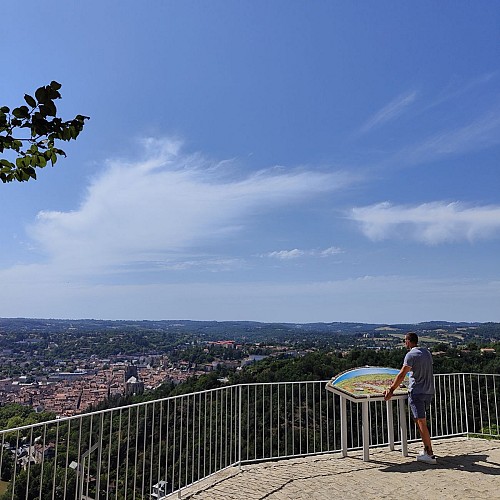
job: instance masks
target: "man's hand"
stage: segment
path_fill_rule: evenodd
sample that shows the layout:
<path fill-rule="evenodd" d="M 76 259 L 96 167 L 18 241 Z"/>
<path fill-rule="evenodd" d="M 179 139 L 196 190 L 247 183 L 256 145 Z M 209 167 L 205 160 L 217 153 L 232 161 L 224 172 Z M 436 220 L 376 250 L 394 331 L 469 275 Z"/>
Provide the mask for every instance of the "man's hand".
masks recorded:
<path fill-rule="evenodd" d="M 398 374 L 394 380 L 390 388 L 384 391 L 384 400 L 389 400 L 393 396 L 394 390 L 398 388 L 400 386 L 404 379 L 406 375 L 411 369 L 411 367 L 407 365 L 403 365 L 403 366 Z"/>
<path fill-rule="evenodd" d="M 394 390 L 391 388 L 384 390 L 384 400 L 387 401 L 392 398 Z"/>

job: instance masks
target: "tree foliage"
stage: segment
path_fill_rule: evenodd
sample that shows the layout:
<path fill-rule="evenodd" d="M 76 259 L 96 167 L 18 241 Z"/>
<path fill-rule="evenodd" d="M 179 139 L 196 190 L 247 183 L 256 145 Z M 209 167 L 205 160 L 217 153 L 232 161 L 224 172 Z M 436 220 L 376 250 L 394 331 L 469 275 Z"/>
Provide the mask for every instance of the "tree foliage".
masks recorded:
<path fill-rule="evenodd" d="M 59 156 L 66 156 L 65 152 L 56 146 L 56 140 L 66 141 L 75 140 L 83 129 L 85 122 L 89 117 L 78 115 L 70 121 L 63 121 L 57 114 L 57 109 L 54 101 L 61 98 L 60 90 L 61 84 L 53 80 L 49 85 L 39 87 L 32 96 L 28 94 L 24 95 L 25 104 L 11 110 L 8 106 L 0 106 L 0 155 L 4 155 L 9 150 L 15 156 L 14 163 L 7 158 L 0 158 L 0 178 L 3 183 L 15 181 L 21 182 L 36 178 L 36 168 L 43 168 L 50 162 L 52 166 L 56 163 Z"/>

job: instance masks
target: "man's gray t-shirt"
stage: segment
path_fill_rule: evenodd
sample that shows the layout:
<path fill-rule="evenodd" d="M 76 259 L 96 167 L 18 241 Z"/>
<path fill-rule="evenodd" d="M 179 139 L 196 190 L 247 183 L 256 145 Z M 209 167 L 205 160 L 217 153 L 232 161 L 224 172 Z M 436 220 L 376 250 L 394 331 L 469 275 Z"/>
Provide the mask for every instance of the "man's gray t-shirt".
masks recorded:
<path fill-rule="evenodd" d="M 432 355 L 428 349 L 420 347 L 413 347 L 406 355 L 404 359 L 403 365 L 410 366 L 411 370 L 409 373 L 409 391 L 413 394 L 434 394 L 433 367 Z"/>

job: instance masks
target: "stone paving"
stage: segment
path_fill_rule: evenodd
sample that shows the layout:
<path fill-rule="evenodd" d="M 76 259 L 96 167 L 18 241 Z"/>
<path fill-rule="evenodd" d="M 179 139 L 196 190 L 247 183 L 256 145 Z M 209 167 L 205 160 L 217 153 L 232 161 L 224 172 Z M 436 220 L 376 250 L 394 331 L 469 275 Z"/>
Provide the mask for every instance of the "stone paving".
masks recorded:
<path fill-rule="evenodd" d="M 223 471 L 181 492 L 181 498 L 196 500 L 229 500 L 233 499 L 252 500 L 262 499 L 277 500 L 329 500 L 334 498 L 347 499 L 398 499 L 403 498 L 422 499 L 500 499 L 500 441 L 462 438 L 451 438 L 433 441 L 434 451 L 438 458 L 437 465 L 428 465 L 415 461 L 421 447 L 420 443 L 409 443 L 409 457 L 403 457 L 400 451 L 390 451 L 386 448 L 371 449 L 369 462 L 362 461 L 362 452 L 351 452 L 343 459 L 339 453 L 247 465 Z"/>

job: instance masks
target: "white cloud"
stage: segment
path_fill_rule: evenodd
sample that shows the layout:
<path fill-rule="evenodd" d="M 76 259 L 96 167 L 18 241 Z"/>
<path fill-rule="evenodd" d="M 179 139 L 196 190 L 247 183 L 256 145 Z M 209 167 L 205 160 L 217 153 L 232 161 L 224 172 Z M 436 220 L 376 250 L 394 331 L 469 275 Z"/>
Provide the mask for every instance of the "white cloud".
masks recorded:
<path fill-rule="evenodd" d="M 305 254 L 304 251 L 298 249 L 294 249 L 292 250 L 288 250 L 274 251 L 266 255 L 269 257 L 285 260 L 294 259 L 302 256 Z"/>
<path fill-rule="evenodd" d="M 333 247 L 333 246 L 326 249 L 318 251 L 318 254 L 322 257 L 328 257 L 333 255 L 337 255 L 344 252 L 343 251 L 343 250 L 338 247 Z"/>
<path fill-rule="evenodd" d="M 500 206 L 470 206 L 457 202 L 451 203 L 439 202 L 427 203 L 416 206 L 398 206 L 385 202 L 369 206 L 353 208 L 351 212 L 351 218 L 360 223 L 363 233 L 372 240 L 379 240 L 391 238 L 410 238 L 428 244 L 436 244 L 466 240 L 471 241 L 496 237 L 500 234 Z"/>
<path fill-rule="evenodd" d="M 369 118 L 361 128 L 359 133 L 362 134 L 366 133 L 379 126 L 398 117 L 405 109 L 413 103 L 417 95 L 416 90 L 411 92 L 400 95 Z"/>
<path fill-rule="evenodd" d="M 237 177 L 228 175 L 228 167 L 204 158 L 201 154 L 186 154 L 181 151 L 181 144 L 175 141 L 150 139 L 144 142 L 146 152 L 143 158 L 135 162 L 115 160 L 108 161 L 104 172 L 89 185 L 83 203 L 72 212 L 42 211 L 28 232 L 43 251 L 59 274 L 65 269 L 73 275 L 91 272 L 108 272 L 141 263 L 165 262 L 165 267 L 178 265 L 179 256 L 203 245 L 233 236 L 258 217 L 318 195 L 340 189 L 350 182 L 346 174 L 298 169 L 270 168 Z M 198 265 L 188 259 L 184 265 L 192 267 Z M 224 267 L 227 263 L 222 266 L 212 262 L 212 267 Z"/>
<path fill-rule="evenodd" d="M 302 250 L 298 249 L 288 250 L 273 251 L 263 256 L 268 257 L 284 260 L 288 260 L 306 256 L 313 257 L 328 257 L 339 254 L 344 252 L 339 248 L 333 246 L 322 250 L 318 249 L 308 250 Z"/>

